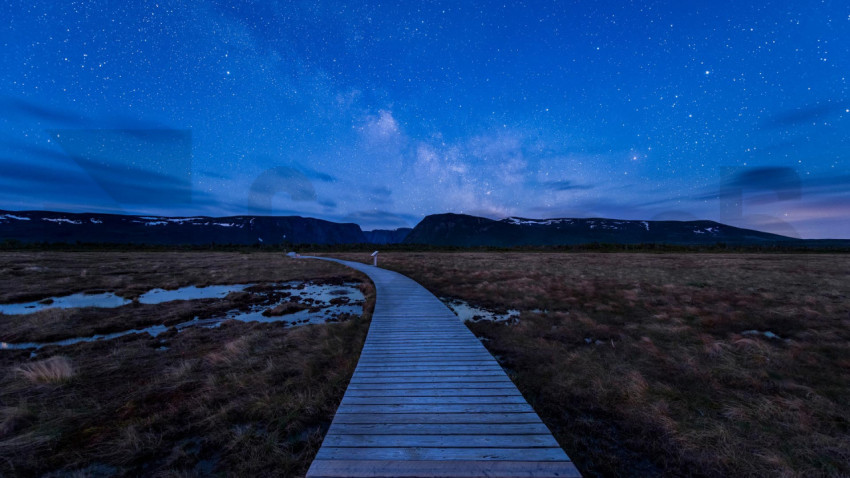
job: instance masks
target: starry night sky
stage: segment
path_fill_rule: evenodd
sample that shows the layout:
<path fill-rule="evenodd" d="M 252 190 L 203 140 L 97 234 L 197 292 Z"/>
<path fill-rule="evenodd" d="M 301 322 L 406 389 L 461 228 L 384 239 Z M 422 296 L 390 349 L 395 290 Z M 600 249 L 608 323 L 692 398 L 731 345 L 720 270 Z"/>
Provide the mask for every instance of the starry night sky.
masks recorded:
<path fill-rule="evenodd" d="M 0 208 L 177 215 L 294 214 L 360 224 L 365 229 L 411 226 L 430 213 L 455 212 L 494 217 L 606 217 L 628 219 L 707 219 L 805 238 L 850 238 L 850 3 L 845 1 L 493 2 L 284 2 L 262 1 L 4 2 L 0 34 Z"/>

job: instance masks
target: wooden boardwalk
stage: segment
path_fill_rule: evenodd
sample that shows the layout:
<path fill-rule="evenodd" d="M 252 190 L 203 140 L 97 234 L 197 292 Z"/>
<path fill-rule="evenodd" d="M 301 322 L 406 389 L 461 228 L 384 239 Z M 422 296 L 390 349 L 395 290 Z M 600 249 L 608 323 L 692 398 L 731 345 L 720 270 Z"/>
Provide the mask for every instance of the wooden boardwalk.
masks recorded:
<path fill-rule="evenodd" d="M 357 367 L 322 445 L 306 477 L 559 477 L 580 475 L 568 457 L 492 356 L 451 310 L 418 283 L 398 273 L 359 263 L 323 258 L 343 264 L 368 274 L 376 286 L 377 300 L 369 332 Z"/>

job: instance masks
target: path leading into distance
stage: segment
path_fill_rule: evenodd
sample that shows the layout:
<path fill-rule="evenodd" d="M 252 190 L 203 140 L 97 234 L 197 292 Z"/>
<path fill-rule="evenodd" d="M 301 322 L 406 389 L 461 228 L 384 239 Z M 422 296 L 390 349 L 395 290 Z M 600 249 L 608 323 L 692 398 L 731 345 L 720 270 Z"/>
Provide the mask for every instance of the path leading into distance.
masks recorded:
<path fill-rule="evenodd" d="M 496 361 L 453 312 L 425 288 L 404 275 L 365 264 L 326 258 L 316 258 L 337 262 L 365 273 L 376 284 L 376 304 L 371 324 L 358 365 L 321 447 L 307 474 L 308 478 L 331 477 L 572 477 L 580 475 L 568 457 Z"/>

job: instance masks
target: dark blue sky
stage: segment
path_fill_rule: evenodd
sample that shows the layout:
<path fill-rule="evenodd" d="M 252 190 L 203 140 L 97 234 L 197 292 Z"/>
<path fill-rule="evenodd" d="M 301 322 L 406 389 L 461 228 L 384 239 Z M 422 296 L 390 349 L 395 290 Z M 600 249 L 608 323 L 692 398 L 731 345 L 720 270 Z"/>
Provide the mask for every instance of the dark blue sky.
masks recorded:
<path fill-rule="evenodd" d="M 632 219 L 708 219 L 797 236 L 850 238 L 850 107 L 847 78 L 850 73 L 850 3 L 837 1 L 583 2 L 255 2 L 222 0 L 210 2 L 3 2 L 0 81 L 0 209 L 41 209 L 178 215 L 295 214 L 360 223 L 364 228 L 412 226 L 426 214 L 454 211 L 493 217 L 610 217 Z"/>

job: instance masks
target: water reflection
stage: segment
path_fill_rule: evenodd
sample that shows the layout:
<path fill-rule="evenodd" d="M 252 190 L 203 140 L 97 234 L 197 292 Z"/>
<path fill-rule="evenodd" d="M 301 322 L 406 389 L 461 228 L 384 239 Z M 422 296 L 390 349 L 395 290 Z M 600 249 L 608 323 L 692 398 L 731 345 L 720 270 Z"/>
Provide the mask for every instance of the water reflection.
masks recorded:
<path fill-rule="evenodd" d="M 361 315 L 365 299 L 356 282 L 349 282 L 342 285 L 325 285 L 293 281 L 285 283 L 273 284 L 267 288 L 253 292 L 259 300 L 245 309 L 233 309 L 221 316 L 202 319 L 196 316 L 193 320 L 173 325 L 174 329 L 179 332 L 191 327 L 216 328 L 228 320 L 269 323 L 284 322 L 291 326 L 296 325 L 323 323 L 335 321 L 349 315 L 357 317 Z M 171 328 L 161 324 L 137 329 L 133 329 L 107 334 L 96 334 L 91 336 L 70 338 L 52 342 L 0 343 L 0 350 L 40 349 L 49 346 L 66 346 L 79 343 L 113 339 L 127 335 L 147 333 L 153 338 Z M 252 285 L 231 285 L 229 286 L 211 286 L 203 288 L 188 287 L 172 291 L 153 290 L 143 304 L 157 304 L 174 300 L 187 300 L 205 298 L 222 298 L 232 292 L 244 291 Z M 304 308 L 296 312 L 282 315 L 269 315 L 268 311 L 287 303 L 304 304 Z M 271 301 L 267 300 L 273 293 L 282 297 Z M 98 297 L 104 294 L 85 296 Z M 23 313 L 33 312 L 29 310 Z"/>
<path fill-rule="evenodd" d="M 513 309 L 506 310 L 506 313 L 498 313 L 494 311 L 474 306 L 463 300 L 451 298 L 441 298 L 441 301 L 446 305 L 463 321 L 478 321 L 483 320 L 497 322 L 513 322 L 518 320 L 520 314 L 519 310 Z"/>
<path fill-rule="evenodd" d="M 139 298 L 139 302 L 145 304 L 158 304 L 171 301 L 180 300 L 191 300 L 215 298 L 225 298 L 229 293 L 236 292 L 241 292 L 253 284 L 238 284 L 236 285 L 213 285 L 199 288 L 194 286 L 185 287 L 174 290 L 165 290 L 157 288 L 143 294 Z"/>
<path fill-rule="evenodd" d="M 119 307 L 130 303 L 131 301 L 111 293 L 104 293 L 92 294 L 78 293 L 62 297 L 53 297 L 39 301 L 25 303 L 11 304 L 0 304 L 0 313 L 8 315 L 17 315 L 34 313 L 44 309 L 59 308 L 68 308 L 99 307 L 110 308 Z"/>
<path fill-rule="evenodd" d="M 92 294 L 80 293 L 59 297 L 53 297 L 33 302 L 13 304 L 0 304 L 0 313 L 8 315 L 15 315 L 28 314 L 47 309 L 58 308 L 64 309 L 89 307 L 108 308 L 120 307 L 131 303 L 132 301 L 109 292 Z M 237 284 L 235 285 L 213 285 L 205 287 L 188 286 L 172 290 L 166 290 L 158 288 L 150 290 L 139 297 L 139 302 L 145 304 L 158 304 L 178 300 L 191 300 L 226 297 L 229 293 L 243 291 L 253 284 Z"/>

